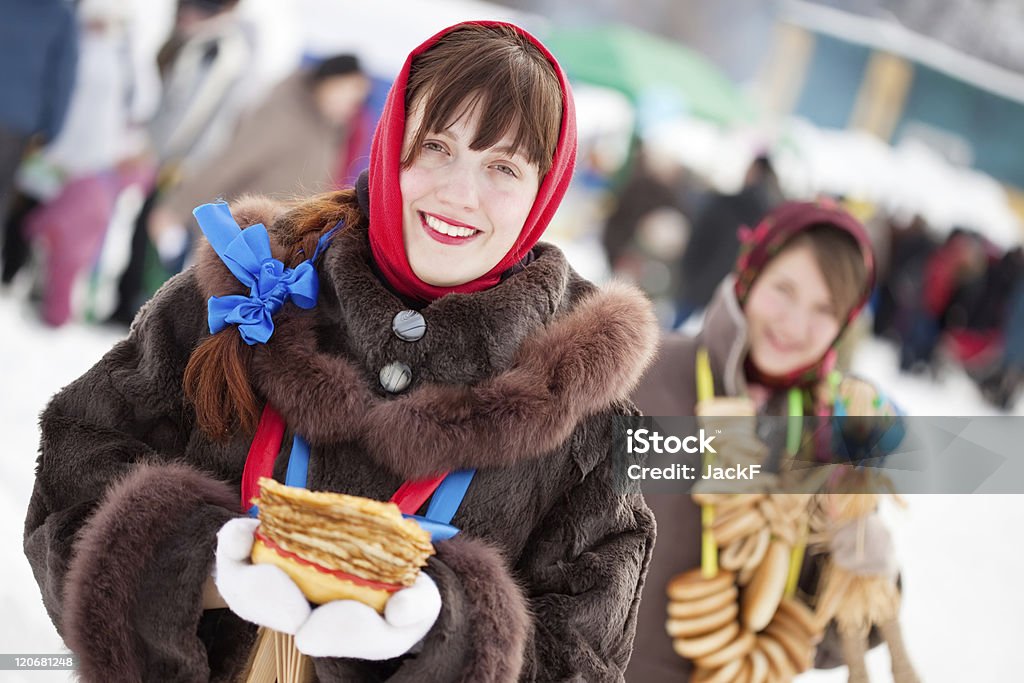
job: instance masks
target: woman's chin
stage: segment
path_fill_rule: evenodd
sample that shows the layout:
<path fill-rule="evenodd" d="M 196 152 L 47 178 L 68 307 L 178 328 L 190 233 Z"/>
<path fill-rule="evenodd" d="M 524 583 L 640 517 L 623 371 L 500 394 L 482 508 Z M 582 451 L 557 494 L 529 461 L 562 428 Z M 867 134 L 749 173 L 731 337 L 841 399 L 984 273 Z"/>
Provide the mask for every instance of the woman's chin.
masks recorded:
<path fill-rule="evenodd" d="M 780 358 L 772 354 L 752 354 L 751 359 L 755 367 L 763 374 L 769 377 L 785 377 L 801 368 L 800 364 L 791 360 Z"/>
<path fill-rule="evenodd" d="M 413 264 L 411 267 L 414 275 L 428 285 L 439 287 L 456 287 L 471 281 L 475 277 L 466 277 L 461 274 L 453 274 L 453 270 L 436 267 L 424 268 L 416 268 Z"/>

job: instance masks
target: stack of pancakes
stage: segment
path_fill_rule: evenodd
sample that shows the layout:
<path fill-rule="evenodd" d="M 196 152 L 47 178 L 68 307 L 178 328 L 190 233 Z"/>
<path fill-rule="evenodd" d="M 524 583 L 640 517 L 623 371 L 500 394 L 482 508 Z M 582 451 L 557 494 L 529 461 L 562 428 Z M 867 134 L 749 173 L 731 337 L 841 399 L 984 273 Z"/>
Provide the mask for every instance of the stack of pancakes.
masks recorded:
<path fill-rule="evenodd" d="M 381 611 L 391 594 L 414 583 L 420 570 L 434 552 L 429 533 L 412 520 L 403 517 L 397 505 L 354 496 L 288 487 L 268 478 L 260 478 L 260 497 L 254 501 L 258 506 L 261 523 L 252 552 L 252 562 L 274 564 L 289 574 L 310 601 L 319 604 L 339 599 L 356 599 Z"/>

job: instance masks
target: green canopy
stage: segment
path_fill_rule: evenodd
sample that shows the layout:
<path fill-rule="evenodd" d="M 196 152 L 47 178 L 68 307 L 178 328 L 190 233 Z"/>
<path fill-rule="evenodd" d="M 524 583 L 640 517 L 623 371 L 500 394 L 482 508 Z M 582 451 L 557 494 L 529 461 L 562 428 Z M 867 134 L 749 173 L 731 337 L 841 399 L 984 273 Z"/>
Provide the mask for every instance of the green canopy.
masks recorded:
<path fill-rule="evenodd" d="M 682 45 L 625 25 L 605 25 L 585 28 L 553 28 L 543 40 L 572 79 L 620 90 L 642 109 L 647 99 L 663 100 L 667 97 L 676 98 L 686 113 L 711 121 L 728 124 L 757 121 L 758 115 L 756 110 L 739 89 L 716 67 L 699 55 Z"/>

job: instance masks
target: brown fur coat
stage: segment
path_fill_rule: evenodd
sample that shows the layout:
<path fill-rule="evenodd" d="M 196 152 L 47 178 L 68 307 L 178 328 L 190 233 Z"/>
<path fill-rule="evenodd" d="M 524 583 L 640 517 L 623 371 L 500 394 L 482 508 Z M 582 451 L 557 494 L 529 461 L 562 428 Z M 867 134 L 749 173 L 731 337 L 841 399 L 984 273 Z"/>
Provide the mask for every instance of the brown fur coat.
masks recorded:
<path fill-rule="evenodd" d="M 479 468 L 454 523 L 463 533 L 440 544 L 427 569 L 442 592 L 443 611 L 419 653 L 386 662 L 315 659 L 319 680 L 402 681 L 621 680 L 632 648 L 638 602 L 653 544 L 654 518 L 641 498 L 615 492 L 610 457 L 612 416 L 635 411 L 627 397 L 653 352 L 658 331 L 650 305 L 636 290 L 620 285 L 601 290 L 575 275 L 557 248 L 541 245 L 528 268 L 484 293 L 443 297 L 422 310 L 428 331 L 419 342 L 402 342 L 389 329 L 394 315 L 405 308 L 372 273 L 366 234 L 351 230 L 336 237 L 319 264 L 321 301 L 310 313 L 287 305 L 275 319 L 276 331 L 268 345 L 256 348 L 251 366 L 253 385 L 312 446 L 308 487 L 386 499 L 407 479 L 453 468 Z M 206 335 L 206 296 L 236 292 L 240 287 L 207 246 L 199 264 L 169 282 L 139 316 L 130 334 L 85 375 L 56 395 L 44 413 L 37 479 L 26 521 L 25 548 L 51 617 L 79 661 L 84 680 L 123 681 L 228 680 L 238 675 L 255 630 L 226 610 L 201 611 L 200 589 L 212 566 L 216 530 L 240 513 L 239 486 L 250 434 L 219 445 L 204 438 L 182 393 L 182 374 L 190 352 Z M 398 397 L 385 394 L 376 379 L 380 367 L 397 359 L 412 368 L 413 384 Z M 257 202 L 234 210 L 242 226 L 263 221 L 275 236 L 275 206 Z M 289 437 L 275 474 L 283 479 Z"/>

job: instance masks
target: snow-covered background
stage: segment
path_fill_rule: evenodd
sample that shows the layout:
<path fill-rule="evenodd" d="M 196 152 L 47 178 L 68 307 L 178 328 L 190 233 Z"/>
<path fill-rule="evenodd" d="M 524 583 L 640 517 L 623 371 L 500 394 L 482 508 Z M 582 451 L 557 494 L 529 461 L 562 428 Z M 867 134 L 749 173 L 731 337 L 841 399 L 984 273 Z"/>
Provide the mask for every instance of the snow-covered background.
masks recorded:
<path fill-rule="evenodd" d="M 1000 683 L 1019 680 L 1024 667 L 1024 594 L 1019 581 L 1024 572 L 1024 555 L 1019 534 L 1024 525 L 1024 496 L 998 495 L 951 496 L 919 495 L 910 497 L 908 510 L 888 509 L 901 559 L 905 585 L 903 617 L 906 640 L 925 683 Z M 34 477 L 34 464 L 38 443 L 37 417 L 51 395 L 85 371 L 120 337 L 120 331 L 75 324 L 54 332 L 34 320 L 19 300 L 7 292 L 0 296 L 0 353 L 4 368 L 0 412 L 0 425 L 7 447 L 0 461 L 0 544 L 7 549 L 0 564 L 0 653 L 58 653 L 66 651 L 44 610 L 37 586 L 21 550 L 23 521 Z M 894 351 L 884 343 L 870 340 L 861 349 L 856 361 L 858 372 L 879 382 L 910 414 L 959 416 L 991 414 L 968 379 L 953 368 L 938 381 L 897 375 Z M 72 680 L 69 672 L 0 672 L 0 683 Z M 876 681 L 891 681 L 885 647 L 870 652 L 869 663 Z M 845 682 L 845 670 L 806 673 L 800 680 L 815 683 Z M 1016 415 L 1024 415 L 1024 404 L 1017 403 Z"/>

